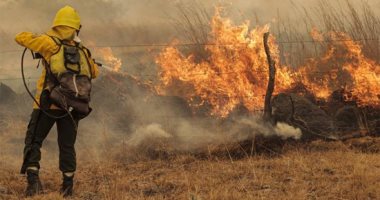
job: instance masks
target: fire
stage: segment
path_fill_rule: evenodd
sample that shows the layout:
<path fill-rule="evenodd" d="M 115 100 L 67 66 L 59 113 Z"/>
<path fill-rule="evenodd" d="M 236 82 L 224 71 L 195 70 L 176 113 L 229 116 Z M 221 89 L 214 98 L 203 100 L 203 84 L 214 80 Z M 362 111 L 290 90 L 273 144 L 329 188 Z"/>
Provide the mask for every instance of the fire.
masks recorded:
<path fill-rule="evenodd" d="M 269 31 L 269 26 L 260 26 L 250 29 L 248 21 L 240 25 L 236 26 L 228 19 L 222 17 L 218 8 L 211 22 L 211 32 L 209 36 L 209 44 L 204 47 L 208 56 L 206 60 L 197 61 L 194 54 L 184 55 L 174 44 L 164 49 L 155 59 L 160 69 L 160 82 L 156 87 L 156 91 L 162 95 L 171 95 L 178 96 L 188 101 L 191 106 L 195 108 L 206 105 L 210 108 L 210 115 L 225 117 L 238 106 L 243 106 L 249 111 L 261 110 L 264 105 L 264 101 L 268 80 L 268 65 L 263 43 L 263 34 Z M 380 106 L 380 66 L 364 55 L 358 42 L 354 42 L 345 33 L 331 33 L 324 35 L 313 29 L 312 36 L 317 43 L 325 40 L 338 41 L 328 43 L 324 56 L 307 60 L 307 63 L 292 70 L 288 67 L 280 65 L 279 54 L 279 49 L 274 37 L 270 38 L 269 46 L 277 67 L 275 93 L 286 91 L 301 83 L 318 97 L 327 100 L 334 91 L 344 89 L 347 93 L 347 100 L 355 100 L 361 106 L 369 105 Z"/>
<path fill-rule="evenodd" d="M 210 58 L 196 63 L 194 55 L 186 56 L 179 51 L 174 45 L 165 49 L 156 59 L 157 64 L 161 67 L 161 74 L 160 78 L 161 84 L 157 86 L 157 91 L 161 94 L 180 96 L 188 101 L 190 105 L 197 107 L 206 104 L 210 106 L 211 110 L 211 115 L 225 117 L 237 106 L 242 105 L 250 111 L 261 109 L 264 104 L 264 100 L 268 79 L 268 71 L 266 54 L 263 48 L 263 40 L 262 35 L 269 30 L 269 26 L 257 27 L 249 31 L 249 21 L 239 26 L 233 25 L 231 21 L 220 16 L 218 9 L 211 22 L 212 31 L 209 36 L 210 45 L 204 47 Z M 294 81 L 288 69 L 281 66 L 278 70 L 278 79 L 276 83 L 277 91 L 290 87 Z M 279 64 L 278 47 L 275 43 L 275 39 L 271 36 L 270 41 L 270 48 L 274 56 L 274 60 Z"/>
<path fill-rule="evenodd" d="M 121 68 L 122 64 L 122 60 L 114 56 L 112 49 L 109 47 L 105 47 L 103 48 L 97 48 L 95 52 L 95 54 L 100 56 L 102 59 L 104 65 L 109 67 L 115 72 L 119 72 Z"/>
<path fill-rule="evenodd" d="M 363 54 L 361 45 L 357 42 L 353 41 L 347 34 L 342 33 L 330 32 L 324 38 L 325 40 L 330 41 L 324 56 L 318 59 L 310 59 L 307 64 L 299 68 L 298 73 L 301 77 L 301 82 L 311 90 L 318 98 L 327 99 L 334 91 L 342 89 L 350 94 L 347 100 L 354 100 L 361 106 L 365 106 L 369 105 L 374 106 L 380 106 L 380 66 L 374 61 L 368 58 Z M 321 35 L 322 34 L 318 34 L 320 39 Z"/>

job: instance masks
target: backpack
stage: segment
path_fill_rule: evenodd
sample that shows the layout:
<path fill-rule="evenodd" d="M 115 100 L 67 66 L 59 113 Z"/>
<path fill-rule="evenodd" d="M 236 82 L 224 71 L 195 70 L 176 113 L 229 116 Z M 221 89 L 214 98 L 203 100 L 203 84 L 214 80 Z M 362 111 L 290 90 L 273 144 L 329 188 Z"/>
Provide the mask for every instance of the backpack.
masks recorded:
<path fill-rule="evenodd" d="M 92 85 L 91 80 L 91 67 L 88 56 L 85 52 L 85 50 L 90 52 L 79 44 L 71 45 L 66 44 L 57 38 L 52 37 L 53 39 L 60 47 L 59 51 L 54 55 L 54 59 L 58 59 L 59 70 L 52 68 L 52 64 L 56 65 L 51 62 L 46 67 L 47 74 L 53 83 L 49 90 L 49 98 L 54 104 L 72 114 L 79 119 L 82 119 L 88 116 L 92 110 L 89 105 Z M 89 68 L 86 72 L 90 71 L 90 75 L 83 73 L 84 69 L 85 65 Z M 63 63 L 64 69 L 62 66 Z"/>

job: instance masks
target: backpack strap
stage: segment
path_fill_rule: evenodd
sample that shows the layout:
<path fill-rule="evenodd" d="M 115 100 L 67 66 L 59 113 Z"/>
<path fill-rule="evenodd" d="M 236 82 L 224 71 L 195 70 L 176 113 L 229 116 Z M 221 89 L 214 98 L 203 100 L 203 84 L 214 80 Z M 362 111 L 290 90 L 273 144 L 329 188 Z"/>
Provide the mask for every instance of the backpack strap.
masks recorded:
<path fill-rule="evenodd" d="M 62 40 L 59 38 L 54 36 L 48 35 L 58 46 L 60 46 L 64 44 L 64 45 L 73 46 L 77 46 L 77 44 L 75 45 L 70 44 L 66 42 L 64 41 L 66 40 Z"/>
<path fill-rule="evenodd" d="M 48 80 L 51 81 L 56 87 L 59 83 L 58 78 L 53 73 L 51 70 L 49 62 L 48 62 L 44 59 L 43 58 L 43 63 L 45 67 L 46 74 L 46 78 L 45 82 Z M 59 46 L 58 50 L 53 55 L 57 54 L 60 50 L 62 45 L 62 41 L 57 37 L 46 34 L 48 36 Z M 43 83 L 45 84 L 47 83 Z"/>
<path fill-rule="evenodd" d="M 48 36 L 60 47 L 59 49 L 61 48 L 62 45 L 75 46 L 84 53 L 86 61 L 90 69 L 90 79 L 94 78 L 93 77 L 92 73 L 93 71 L 93 66 L 92 66 L 90 61 L 88 60 L 91 58 L 91 54 L 90 50 L 82 45 L 82 43 L 79 43 L 75 42 L 75 45 L 67 44 L 64 41 L 57 37 L 46 34 Z M 48 66 L 49 68 L 49 74 L 52 75 L 53 75 L 50 69 L 50 66 Z M 55 54 L 59 52 L 60 51 L 58 50 Z"/>
<path fill-rule="evenodd" d="M 46 73 L 45 77 L 46 76 L 45 82 L 48 80 L 52 82 L 54 85 L 55 86 L 59 85 L 58 77 L 54 74 L 53 73 L 51 70 L 50 65 L 46 60 L 43 60 L 45 68 Z M 44 84 L 45 86 L 43 87 L 46 87 L 45 83 Z"/>
<path fill-rule="evenodd" d="M 57 45 L 61 46 L 59 45 L 62 45 L 63 41 L 62 43 L 62 40 L 61 40 L 57 37 L 49 35 L 46 36 L 49 36 Z"/>
<path fill-rule="evenodd" d="M 55 44 L 59 46 L 58 50 L 53 54 L 53 55 L 57 54 L 60 50 L 62 45 L 62 41 L 57 37 L 46 34 L 44 34 L 50 37 L 55 43 Z"/>
<path fill-rule="evenodd" d="M 93 66 L 92 66 L 90 61 L 89 61 L 92 56 L 90 50 L 82 45 L 80 42 L 79 45 L 80 48 L 83 52 L 86 58 L 86 61 L 89 67 L 90 73 L 90 79 L 93 79 L 93 76 L 92 72 L 94 71 Z"/>

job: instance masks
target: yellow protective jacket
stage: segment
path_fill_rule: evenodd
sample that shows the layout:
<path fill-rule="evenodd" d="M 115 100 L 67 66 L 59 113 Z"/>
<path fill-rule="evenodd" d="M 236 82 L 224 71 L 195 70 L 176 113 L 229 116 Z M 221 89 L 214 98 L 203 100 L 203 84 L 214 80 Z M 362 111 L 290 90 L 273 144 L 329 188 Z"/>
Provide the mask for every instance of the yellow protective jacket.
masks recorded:
<path fill-rule="evenodd" d="M 50 64 L 50 60 L 52 56 L 56 54 L 60 50 L 60 46 L 50 36 L 55 37 L 68 42 L 75 43 L 72 40 L 73 36 L 75 33 L 75 29 L 67 26 L 59 26 L 51 29 L 46 34 L 36 35 L 32 33 L 28 32 L 24 32 L 17 34 L 15 39 L 18 44 L 32 50 L 32 51 L 37 52 L 42 55 L 49 65 Z M 40 77 L 37 83 L 37 88 L 35 96 L 36 100 L 40 103 L 40 97 L 42 92 L 44 88 L 46 77 L 47 72 L 44 68 Z M 98 76 L 99 72 L 98 67 L 90 57 L 89 52 L 86 53 L 91 66 L 90 68 L 91 72 L 90 77 L 95 78 Z M 59 109 L 57 106 L 53 105 L 49 108 L 54 109 Z M 37 104 L 34 103 L 34 108 L 37 109 L 39 108 Z"/>

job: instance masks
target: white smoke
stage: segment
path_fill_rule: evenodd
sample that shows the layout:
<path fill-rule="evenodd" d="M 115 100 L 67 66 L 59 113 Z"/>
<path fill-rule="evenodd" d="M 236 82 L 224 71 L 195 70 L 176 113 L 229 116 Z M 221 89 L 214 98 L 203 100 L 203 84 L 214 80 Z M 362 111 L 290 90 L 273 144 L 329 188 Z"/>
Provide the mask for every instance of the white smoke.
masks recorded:
<path fill-rule="evenodd" d="M 133 147 L 137 147 L 148 142 L 152 144 L 157 141 L 164 140 L 168 140 L 174 149 L 183 150 L 194 150 L 205 147 L 208 145 L 217 145 L 229 143 L 235 143 L 250 139 L 256 136 L 261 135 L 265 137 L 277 136 L 285 140 L 290 138 L 295 139 L 300 139 L 302 135 L 301 130 L 284 123 L 278 123 L 274 126 L 268 124 L 264 122 L 258 117 L 246 117 L 234 121 L 228 125 L 217 125 L 210 122 L 206 122 L 206 126 L 197 124 L 197 122 L 186 120 L 178 120 L 172 123 L 177 125 L 174 127 L 168 128 L 168 130 L 164 129 L 162 125 L 155 123 L 140 127 L 132 134 L 127 142 L 127 144 Z"/>
<path fill-rule="evenodd" d="M 285 139 L 290 138 L 297 139 L 297 140 L 301 138 L 302 134 L 302 131 L 298 128 L 296 128 L 284 123 L 278 123 L 274 128 L 276 134 L 282 138 Z"/>
<path fill-rule="evenodd" d="M 146 141 L 147 139 L 152 140 L 165 139 L 170 138 L 173 136 L 172 135 L 163 130 L 162 125 L 154 123 L 153 124 L 147 125 L 148 126 L 138 128 L 131 136 L 129 140 L 127 142 L 128 145 L 135 146 L 135 147 L 138 146 Z"/>
<path fill-rule="evenodd" d="M 254 116 L 256 117 L 247 118 L 243 118 L 237 121 L 237 127 L 249 127 L 250 131 L 249 133 L 243 134 L 241 139 L 239 140 L 243 140 L 248 138 L 254 135 L 262 135 L 267 137 L 274 136 L 278 136 L 282 138 L 283 139 L 293 138 L 294 139 L 300 139 L 302 135 L 302 131 L 298 128 L 295 128 L 285 123 L 278 123 L 274 126 L 272 126 L 264 122 L 258 117 Z"/>

